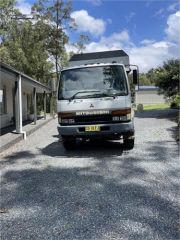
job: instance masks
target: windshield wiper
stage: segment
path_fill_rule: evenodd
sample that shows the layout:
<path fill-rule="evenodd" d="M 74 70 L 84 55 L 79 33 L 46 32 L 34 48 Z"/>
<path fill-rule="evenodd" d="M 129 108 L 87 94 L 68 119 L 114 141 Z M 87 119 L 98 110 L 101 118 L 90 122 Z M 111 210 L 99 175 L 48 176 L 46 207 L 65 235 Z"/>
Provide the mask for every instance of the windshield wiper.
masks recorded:
<path fill-rule="evenodd" d="M 82 96 L 81 98 L 85 98 L 89 97 L 93 98 L 94 97 L 111 97 L 115 99 L 116 96 L 122 96 L 127 95 L 124 92 L 120 93 L 112 93 L 104 92 L 97 90 L 90 90 L 86 91 L 82 91 L 76 92 L 73 96 L 68 99 L 70 101 L 72 101 L 78 94 L 85 93 L 93 93 L 95 94 L 90 94 Z"/>
<path fill-rule="evenodd" d="M 90 98 L 97 97 L 111 97 L 115 98 L 116 97 L 112 94 L 110 94 L 103 92 L 98 91 L 100 92 L 94 94 L 83 96 L 86 97 L 92 97 Z"/>
<path fill-rule="evenodd" d="M 77 92 L 69 98 L 69 101 L 72 101 L 74 98 L 75 100 L 75 98 L 78 94 L 85 93 L 95 92 L 99 93 L 102 91 L 96 90 L 89 90 L 87 91 L 81 91 Z"/>

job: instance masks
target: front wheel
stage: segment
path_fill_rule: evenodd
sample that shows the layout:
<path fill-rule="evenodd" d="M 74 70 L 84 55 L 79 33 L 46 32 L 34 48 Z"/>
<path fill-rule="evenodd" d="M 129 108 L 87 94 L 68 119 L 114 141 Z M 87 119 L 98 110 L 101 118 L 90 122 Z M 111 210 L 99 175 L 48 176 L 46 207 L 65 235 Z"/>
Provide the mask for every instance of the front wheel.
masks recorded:
<path fill-rule="evenodd" d="M 62 136 L 62 141 L 63 145 L 66 150 L 71 150 L 75 148 L 76 142 L 76 138 L 68 136 Z"/>
<path fill-rule="evenodd" d="M 123 141 L 123 145 L 126 150 L 131 150 L 135 147 L 134 146 L 135 139 L 124 139 Z"/>

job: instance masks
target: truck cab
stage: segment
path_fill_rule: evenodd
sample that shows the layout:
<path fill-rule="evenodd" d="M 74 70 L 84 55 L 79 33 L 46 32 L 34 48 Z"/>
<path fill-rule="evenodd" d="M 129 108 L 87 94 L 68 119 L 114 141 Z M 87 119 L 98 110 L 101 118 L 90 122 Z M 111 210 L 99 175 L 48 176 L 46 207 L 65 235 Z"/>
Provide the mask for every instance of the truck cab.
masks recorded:
<path fill-rule="evenodd" d="M 132 108 L 131 93 L 127 73 L 129 66 L 124 64 L 111 56 L 110 59 L 106 58 L 102 58 L 103 53 L 108 53 L 106 52 L 102 52 L 98 62 L 92 58 L 92 52 L 87 60 L 85 57 L 89 54 L 79 54 L 84 59 L 78 62 L 76 61 L 70 61 L 70 66 L 62 70 L 61 73 L 58 90 L 57 108 L 58 116 L 58 131 L 61 136 L 63 144 L 66 150 L 68 150 L 75 147 L 77 137 L 78 139 L 96 139 L 100 138 L 113 140 L 122 138 L 125 146 L 131 149 L 134 147 L 134 113 Z"/>

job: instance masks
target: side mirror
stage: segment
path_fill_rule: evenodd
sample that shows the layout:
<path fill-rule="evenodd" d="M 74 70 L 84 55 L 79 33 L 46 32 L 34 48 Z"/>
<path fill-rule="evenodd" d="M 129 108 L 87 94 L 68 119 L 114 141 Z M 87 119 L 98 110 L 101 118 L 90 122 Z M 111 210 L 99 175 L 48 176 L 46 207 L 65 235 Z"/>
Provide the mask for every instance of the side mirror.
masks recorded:
<path fill-rule="evenodd" d="M 137 85 L 138 83 L 138 75 L 137 70 L 133 70 L 133 84 Z"/>

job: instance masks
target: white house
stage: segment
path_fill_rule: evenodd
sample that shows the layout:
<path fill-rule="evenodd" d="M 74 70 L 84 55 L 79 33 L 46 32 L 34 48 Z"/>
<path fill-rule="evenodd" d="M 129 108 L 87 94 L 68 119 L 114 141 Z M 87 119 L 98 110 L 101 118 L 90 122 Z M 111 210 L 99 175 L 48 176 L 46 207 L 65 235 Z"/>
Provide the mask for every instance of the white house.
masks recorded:
<path fill-rule="evenodd" d="M 12 67 L 6 64 L 1 62 L 0 65 L 0 128 L 6 127 L 15 124 L 16 128 L 16 133 L 23 133 L 22 124 L 23 121 L 28 120 L 29 114 L 33 112 L 33 118 L 36 125 L 37 116 L 36 95 L 38 93 L 43 94 L 44 98 L 44 116 L 46 119 L 46 95 L 51 93 L 51 89 L 32 78 L 23 73 L 18 71 Z"/>
<path fill-rule="evenodd" d="M 149 105 L 154 104 L 158 104 L 165 103 L 166 101 L 165 97 L 163 95 L 159 95 L 158 92 L 158 87 L 154 86 L 139 86 L 139 89 L 138 87 L 136 88 L 135 103 L 138 104 Z"/>

